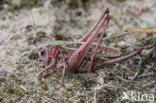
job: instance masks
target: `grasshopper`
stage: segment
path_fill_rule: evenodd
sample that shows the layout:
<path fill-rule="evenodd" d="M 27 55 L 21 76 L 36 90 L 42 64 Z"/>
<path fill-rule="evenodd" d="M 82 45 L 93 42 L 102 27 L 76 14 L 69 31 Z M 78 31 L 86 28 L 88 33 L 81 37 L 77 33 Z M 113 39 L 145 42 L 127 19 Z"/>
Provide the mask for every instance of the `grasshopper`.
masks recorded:
<path fill-rule="evenodd" d="M 87 72 L 90 73 L 91 73 L 93 68 L 96 68 L 102 65 L 109 65 L 117 62 L 122 61 L 134 56 L 139 53 L 144 49 L 142 48 L 141 48 L 134 52 L 126 56 L 118 57 L 121 53 L 118 49 L 106 46 L 100 45 L 101 41 L 104 36 L 110 20 L 109 15 L 109 10 L 110 9 L 106 8 L 98 20 L 89 31 L 89 32 L 82 37 L 82 38 L 77 41 L 79 42 L 70 42 L 60 41 L 56 41 L 50 44 L 50 43 L 44 47 L 42 47 L 38 48 L 38 54 L 39 56 L 44 62 L 47 66 L 41 71 L 38 77 L 39 77 L 45 72 L 52 68 L 54 66 L 56 66 L 56 68 L 63 68 L 61 79 L 61 87 L 62 87 L 64 83 L 64 78 L 67 70 L 68 71 L 75 71 L 80 69 L 89 71 Z M 97 43 L 93 43 L 94 40 L 102 26 L 104 26 L 104 28 Z M 117 57 L 119 58 L 114 58 Z"/>

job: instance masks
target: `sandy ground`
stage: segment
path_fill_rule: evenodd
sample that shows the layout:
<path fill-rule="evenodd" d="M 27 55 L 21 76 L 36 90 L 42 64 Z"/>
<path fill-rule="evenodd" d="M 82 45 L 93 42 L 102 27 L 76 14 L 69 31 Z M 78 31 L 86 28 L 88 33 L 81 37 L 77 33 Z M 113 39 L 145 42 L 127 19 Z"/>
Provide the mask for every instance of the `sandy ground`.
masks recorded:
<path fill-rule="evenodd" d="M 0 103 L 30 103 L 34 102 L 41 103 L 102 103 L 110 103 L 127 102 L 126 100 L 122 100 L 123 93 L 130 95 L 129 91 L 134 91 L 149 94 L 156 95 L 155 77 L 156 73 L 154 66 L 155 60 L 147 59 L 146 56 L 150 50 L 144 50 L 141 54 L 134 57 L 125 62 L 119 63 L 109 67 L 104 67 L 94 72 L 100 76 L 95 77 L 94 75 L 85 73 L 69 73 L 65 79 L 65 87 L 58 89 L 60 82 L 60 78 L 62 69 L 58 70 L 54 68 L 43 75 L 42 81 L 37 80 L 37 76 L 44 67 L 42 62 L 40 62 L 38 57 L 34 39 L 34 37 L 40 47 L 47 41 L 51 41 L 56 39 L 56 34 L 61 36 L 63 40 L 75 41 L 84 35 L 95 22 L 101 14 L 104 8 L 109 7 L 111 19 L 107 32 L 107 36 L 122 34 L 127 30 L 137 28 L 156 28 L 156 1 L 152 0 L 129 0 L 125 1 L 119 0 L 114 1 L 112 0 L 98 0 L 96 1 L 90 1 L 83 6 L 81 5 L 74 9 L 70 8 L 66 3 L 62 2 L 55 5 L 49 1 L 44 2 L 43 6 L 37 7 L 30 9 L 23 9 L 13 12 L 9 12 L 5 10 L 0 11 L 0 82 Z M 130 35 L 123 38 L 112 40 L 103 41 L 103 44 L 115 47 L 121 50 L 122 54 L 120 55 L 125 55 L 134 52 L 138 48 L 144 45 L 148 45 L 152 44 L 156 36 L 152 33 L 143 33 L 137 34 L 133 35 Z M 26 32 L 26 26 L 30 25 L 34 26 L 34 23 L 32 17 L 32 13 L 35 21 L 35 27 L 31 32 Z M 135 80 L 131 78 L 135 77 Z M 134 76 L 137 74 L 137 77 Z"/>

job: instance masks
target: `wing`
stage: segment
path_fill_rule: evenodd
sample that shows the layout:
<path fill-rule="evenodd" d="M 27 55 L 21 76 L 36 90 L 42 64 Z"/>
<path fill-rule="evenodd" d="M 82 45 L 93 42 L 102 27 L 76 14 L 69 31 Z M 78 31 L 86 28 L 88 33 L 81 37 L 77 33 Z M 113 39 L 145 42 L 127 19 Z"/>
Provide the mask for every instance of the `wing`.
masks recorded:
<path fill-rule="evenodd" d="M 116 57 L 120 56 L 121 52 L 117 49 L 112 47 L 100 45 L 96 55 L 98 57 Z M 81 46 L 84 42 L 67 42 L 62 46 L 66 49 L 69 50 L 74 51 Z M 96 43 L 92 43 L 90 46 L 90 47 L 87 54 L 90 55 L 92 54 L 96 46 Z"/>

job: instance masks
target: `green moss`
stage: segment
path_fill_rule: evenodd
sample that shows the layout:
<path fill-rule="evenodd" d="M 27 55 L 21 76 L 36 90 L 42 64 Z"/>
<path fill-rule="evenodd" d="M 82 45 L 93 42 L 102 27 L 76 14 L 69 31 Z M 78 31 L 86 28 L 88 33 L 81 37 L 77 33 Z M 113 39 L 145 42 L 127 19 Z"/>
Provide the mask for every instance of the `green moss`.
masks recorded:
<path fill-rule="evenodd" d="M 128 87 L 128 90 L 134 90 L 135 88 L 135 87 L 131 85 L 132 86 Z"/>
<path fill-rule="evenodd" d="M 46 33 L 43 31 L 38 31 L 36 34 L 37 38 L 40 39 L 43 37 L 44 39 L 46 37 Z"/>
<path fill-rule="evenodd" d="M 19 91 L 16 93 L 20 96 L 24 96 L 23 92 Z"/>
<path fill-rule="evenodd" d="M 1 25 L 0 27 L 1 31 L 2 29 L 6 29 L 7 27 L 5 25 Z"/>
<path fill-rule="evenodd" d="M 15 89 L 13 88 L 9 88 L 8 92 L 12 94 L 15 93 Z"/>
<path fill-rule="evenodd" d="M 39 81 L 40 84 L 42 89 L 46 91 L 49 91 L 49 88 L 46 81 Z"/>
<path fill-rule="evenodd" d="M 46 91 L 49 91 L 49 87 L 46 85 L 42 85 L 41 88 Z"/>
<path fill-rule="evenodd" d="M 20 71 L 24 68 L 24 65 L 21 65 L 19 64 L 16 69 Z"/>
<path fill-rule="evenodd" d="M 62 93 L 62 96 L 66 96 L 66 92 L 64 91 L 60 92 Z"/>
<path fill-rule="evenodd" d="M 31 60 L 35 60 L 39 58 L 39 57 L 37 53 L 38 52 L 33 51 L 29 54 L 28 58 Z"/>
<path fill-rule="evenodd" d="M 40 85 L 43 85 L 47 84 L 47 81 L 40 81 Z"/>

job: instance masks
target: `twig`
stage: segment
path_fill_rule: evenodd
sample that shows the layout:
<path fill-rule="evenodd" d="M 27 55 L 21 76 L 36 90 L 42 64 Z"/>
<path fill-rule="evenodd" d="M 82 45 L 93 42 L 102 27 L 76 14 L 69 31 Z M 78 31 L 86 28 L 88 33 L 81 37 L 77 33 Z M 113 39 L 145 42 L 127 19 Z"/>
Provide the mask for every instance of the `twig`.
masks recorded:
<path fill-rule="evenodd" d="M 125 33 L 117 35 L 107 37 L 103 38 L 103 40 L 112 39 L 122 37 L 132 34 L 133 33 L 127 32 L 125 32 Z"/>
<path fill-rule="evenodd" d="M 137 71 L 134 76 L 130 77 L 129 76 L 130 80 L 133 80 L 137 78 L 140 73 L 142 69 L 143 60 L 142 59 L 139 63 L 138 68 L 137 66 Z"/>
<path fill-rule="evenodd" d="M 156 29 L 131 29 L 127 31 L 130 32 L 134 32 L 141 33 L 145 33 L 149 32 L 152 33 L 156 33 Z"/>
<path fill-rule="evenodd" d="M 153 73 L 149 74 L 143 74 L 137 77 L 138 78 L 143 78 L 147 77 L 156 76 L 156 73 Z"/>
<path fill-rule="evenodd" d="M 150 32 L 155 33 L 156 31 L 156 29 L 130 29 L 132 30 L 128 30 L 128 31 L 121 34 L 107 37 L 103 38 L 103 40 L 105 40 L 117 38 L 126 36 L 131 34 L 131 35 L 135 33 L 146 33 Z"/>
<path fill-rule="evenodd" d="M 130 80 L 125 79 L 119 76 L 114 74 L 115 76 L 116 77 L 121 80 L 125 82 L 130 82 Z"/>

